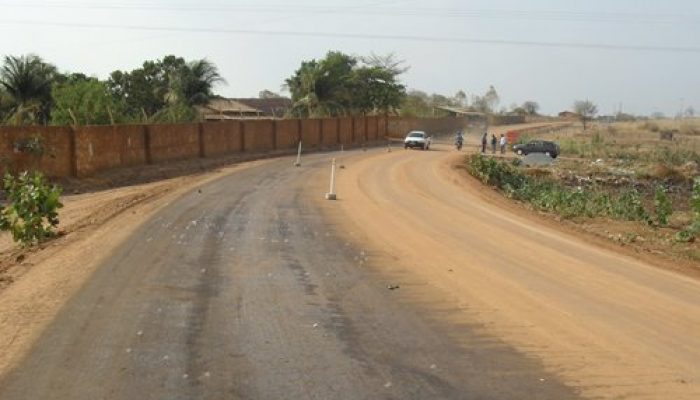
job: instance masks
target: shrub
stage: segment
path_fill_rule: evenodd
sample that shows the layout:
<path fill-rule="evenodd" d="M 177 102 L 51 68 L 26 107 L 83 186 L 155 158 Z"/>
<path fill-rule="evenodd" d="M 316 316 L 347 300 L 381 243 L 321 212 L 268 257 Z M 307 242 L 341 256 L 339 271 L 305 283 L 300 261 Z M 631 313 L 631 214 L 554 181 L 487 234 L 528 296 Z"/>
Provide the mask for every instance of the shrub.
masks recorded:
<path fill-rule="evenodd" d="M 691 208 L 692 214 L 693 212 L 693 217 L 695 221 L 700 221 L 700 177 L 696 177 L 694 181 L 690 202 Z"/>
<path fill-rule="evenodd" d="M 57 209 L 63 206 L 60 201 L 61 189 L 56 186 L 49 186 L 42 173 L 37 172 L 23 172 L 16 178 L 10 174 L 5 175 L 3 186 L 9 202 L 0 212 L 0 229 L 11 232 L 14 240 L 25 245 L 32 245 L 54 236 L 54 228 L 59 224 Z"/>
<path fill-rule="evenodd" d="M 652 132 L 658 132 L 660 131 L 660 127 L 658 123 L 651 121 L 646 121 L 642 126 L 642 128 L 648 130 Z"/>
<path fill-rule="evenodd" d="M 668 220 L 672 213 L 672 205 L 666 194 L 666 190 L 661 186 L 657 186 L 655 192 L 654 203 L 658 226 L 664 226 L 668 225 Z"/>
<path fill-rule="evenodd" d="M 691 210 L 693 217 L 691 224 L 685 229 L 676 235 L 676 240 L 680 242 L 689 242 L 694 241 L 697 236 L 700 235 L 700 178 L 695 178 L 692 190 L 690 201 Z"/>
<path fill-rule="evenodd" d="M 542 177 L 536 178 L 528 176 L 514 165 L 478 155 L 470 158 L 468 164 L 469 172 L 486 184 L 490 184 L 501 190 L 510 198 L 529 202 L 534 207 L 540 210 L 556 213 L 566 218 L 583 216 L 587 217 L 606 216 L 616 219 L 651 222 L 649 215 L 643 205 L 640 193 L 633 189 L 625 192 L 618 196 L 612 196 L 596 190 L 578 189 L 571 189 L 551 179 Z"/>
<path fill-rule="evenodd" d="M 681 171 L 671 166 L 661 163 L 654 166 L 651 170 L 649 175 L 655 178 L 666 180 L 671 182 L 680 183 L 685 182 L 686 178 Z"/>

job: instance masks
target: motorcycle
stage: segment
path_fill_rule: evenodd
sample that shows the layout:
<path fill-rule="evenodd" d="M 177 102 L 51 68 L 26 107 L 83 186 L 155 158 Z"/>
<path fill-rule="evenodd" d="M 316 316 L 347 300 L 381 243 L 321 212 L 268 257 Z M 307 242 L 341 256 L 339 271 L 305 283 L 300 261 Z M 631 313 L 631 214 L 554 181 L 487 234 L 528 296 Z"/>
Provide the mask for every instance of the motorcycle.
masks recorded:
<path fill-rule="evenodd" d="M 455 146 L 457 151 L 461 151 L 461 149 L 463 145 L 463 139 L 461 138 L 457 138 L 455 141 Z"/>

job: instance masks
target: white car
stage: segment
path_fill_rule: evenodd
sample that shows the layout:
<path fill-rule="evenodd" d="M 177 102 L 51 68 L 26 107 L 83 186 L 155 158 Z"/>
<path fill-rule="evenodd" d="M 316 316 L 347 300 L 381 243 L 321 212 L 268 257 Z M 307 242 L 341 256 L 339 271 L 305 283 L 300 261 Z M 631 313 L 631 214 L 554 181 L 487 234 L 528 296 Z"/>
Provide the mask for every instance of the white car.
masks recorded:
<path fill-rule="evenodd" d="M 423 150 L 429 150 L 431 142 L 431 138 L 426 132 L 422 131 L 410 131 L 404 141 L 404 149 L 419 147 Z"/>

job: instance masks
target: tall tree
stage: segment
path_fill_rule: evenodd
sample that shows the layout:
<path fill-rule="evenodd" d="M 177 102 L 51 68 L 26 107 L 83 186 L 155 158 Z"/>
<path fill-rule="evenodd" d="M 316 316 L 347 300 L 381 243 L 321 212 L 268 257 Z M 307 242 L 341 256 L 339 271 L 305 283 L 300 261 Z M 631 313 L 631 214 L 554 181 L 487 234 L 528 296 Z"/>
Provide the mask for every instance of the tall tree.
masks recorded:
<path fill-rule="evenodd" d="M 46 124 L 49 118 L 51 99 L 51 86 L 56 75 L 56 68 L 52 65 L 43 61 L 40 57 L 31 54 L 23 56 L 5 56 L 3 65 L 0 69 L 0 86 L 3 90 L 5 99 L 8 105 L 8 122 L 19 125 L 30 123 L 37 123 Z"/>
<path fill-rule="evenodd" d="M 265 90 L 260 91 L 258 95 L 258 98 L 263 99 L 273 99 L 282 98 L 283 96 L 278 93 L 265 89 Z"/>
<path fill-rule="evenodd" d="M 169 55 L 160 60 L 144 62 L 142 66 L 129 72 L 125 71 L 114 71 L 107 82 L 108 87 L 113 96 L 124 101 L 129 114 L 136 116 L 144 116 L 148 119 L 165 120 L 160 116 L 167 114 L 165 121 L 174 122 L 173 118 L 183 117 L 189 120 L 195 114 L 193 110 L 185 110 L 195 105 L 206 104 L 213 96 L 213 89 L 215 85 L 224 81 L 215 65 L 209 61 L 205 59 L 188 62 L 180 57 Z M 176 105 L 175 109 L 168 110 Z"/>
<path fill-rule="evenodd" d="M 484 101 L 487 105 L 490 111 L 495 111 L 497 106 L 500 102 L 500 98 L 494 86 L 491 85 L 483 97 Z"/>
<path fill-rule="evenodd" d="M 402 103 L 400 112 L 402 116 L 422 117 L 428 117 L 432 115 L 433 109 L 430 100 L 430 96 L 425 92 L 417 90 L 409 90 Z"/>
<path fill-rule="evenodd" d="M 352 108 L 363 114 L 370 113 L 387 113 L 392 112 L 399 108 L 403 99 L 406 95 L 406 90 L 405 86 L 398 82 L 395 73 L 391 70 L 376 66 L 367 66 L 358 68 L 353 73 L 353 93 L 355 93 L 352 103 Z"/>
<path fill-rule="evenodd" d="M 67 125 L 71 124 L 82 125 L 98 125 L 125 122 L 126 117 L 124 111 L 123 103 L 111 96 L 106 84 L 94 78 L 86 79 L 69 80 L 64 83 L 55 85 L 52 90 L 52 95 L 54 103 L 51 115 L 51 123 L 57 125 Z"/>
<path fill-rule="evenodd" d="M 467 97 L 466 93 L 462 90 L 460 90 L 454 95 L 453 99 L 457 106 L 462 107 L 466 107 L 467 105 Z"/>
<path fill-rule="evenodd" d="M 205 59 L 192 61 L 177 67 L 168 72 L 169 89 L 168 96 L 169 103 L 181 102 L 186 105 L 190 106 L 203 105 L 208 103 L 214 95 L 212 90 L 216 84 L 225 83 L 216 66 L 212 63 Z"/>
<path fill-rule="evenodd" d="M 338 52 L 330 52 L 321 60 L 303 61 L 300 67 L 285 83 L 292 96 L 293 105 L 292 114 L 300 117 L 345 115 L 359 113 L 387 113 L 397 109 L 405 96 L 405 87 L 399 82 L 398 77 L 404 70 L 392 55 L 384 57 L 374 56 L 367 58 L 357 58 Z"/>
<path fill-rule="evenodd" d="M 525 101 L 521 107 L 528 115 L 537 115 L 538 111 L 539 111 L 540 107 L 538 103 L 534 101 Z"/>
<path fill-rule="evenodd" d="M 579 116 L 581 120 L 583 125 L 583 129 L 586 130 L 587 126 L 587 121 L 591 120 L 598 112 L 598 108 L 594 103 L 589 100 L 579 100 L 574 102 L 574 110 Z"/>

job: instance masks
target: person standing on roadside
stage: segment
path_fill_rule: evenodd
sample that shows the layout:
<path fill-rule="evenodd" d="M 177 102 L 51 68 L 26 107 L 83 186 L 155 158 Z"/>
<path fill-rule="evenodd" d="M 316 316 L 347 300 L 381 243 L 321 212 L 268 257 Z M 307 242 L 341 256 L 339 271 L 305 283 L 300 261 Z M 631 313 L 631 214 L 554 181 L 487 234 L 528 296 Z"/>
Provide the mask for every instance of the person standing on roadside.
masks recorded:
<path fill-rule="evenodd" d="M 487 142 L 487 135 L 488 135 L 486 131 L 485 131 L 482 137 L 482 146 L 481 153 L 485 153 L 486 152 Z"/>
<path fill-rule="evenodd" d="M 502 135 L 501 133 L 500 140 L 500 150 L 501 154 L 505 154 L 506 152 L 506 138 L 503 133 Z"/>
<path fill-rule="evenodd" d="M 492 134 L 491 140 L 492 154 L 495 154 L 496 152 L 497 143 L 497 139 L 495 135 L 496 134 Z"/>

